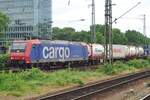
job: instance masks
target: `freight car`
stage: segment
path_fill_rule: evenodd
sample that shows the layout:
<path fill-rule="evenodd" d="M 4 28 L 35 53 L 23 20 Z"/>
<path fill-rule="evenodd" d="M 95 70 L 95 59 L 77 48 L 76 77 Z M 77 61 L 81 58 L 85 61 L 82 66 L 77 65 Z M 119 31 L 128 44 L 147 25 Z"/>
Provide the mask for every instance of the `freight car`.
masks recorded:
<path fill-rule="evenodd" d="M 88 50 L 88 60 L 89 62 L 87 63 L 96 64 L 101 62 L 102 64 L 104 57 L 104 46 L 100 44 L 87 44 Z"/>
<path fill-rule="evenodd" d="M 143 48 L 139 46 L 138 48 L 138 52 L 137 57 L 143 57 L 144 55 L 144 49 Z"/>
<path fill-rule="evenodd" d="M 57 40 L 53 41 L 47 40 L 29 40 L 25 41 L 17 41 L 13 42 L 13 44 L 11 48 L 11 60 L 13 64 L 21 64 L 25 65 L 26 63 L 26 66 L 29 65 L 33 64 L 34 66 L 38 64 L 40 64 L 40 66 L 44 65 L 45 67 L 45 63 L 47 65 L 55 65 L 56 63 L 59 64 L 63 64 L 63 65 L 72 63 L 73 62 L 84 62 L 86 63 L 88 59 L 88 53 L 87 46 L 82 44 L 82 43 L 77 42 L 61 41 Z"/>
<path fill-rule="evenodd" d="M 129 50 L 128 46 L 124 45 L 114 45 L 112 46 L 113 48 L 113 59 L 116 59 L 114 60 L 119 59 L 123 59 L 127 58 L 127 57 L 129 54 Z"/>

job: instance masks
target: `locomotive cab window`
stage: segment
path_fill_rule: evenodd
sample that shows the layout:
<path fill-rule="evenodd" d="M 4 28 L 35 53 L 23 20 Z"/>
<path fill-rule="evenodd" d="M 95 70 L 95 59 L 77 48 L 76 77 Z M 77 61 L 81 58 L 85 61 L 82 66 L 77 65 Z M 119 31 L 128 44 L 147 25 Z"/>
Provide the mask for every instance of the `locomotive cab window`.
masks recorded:
<path fill-rule="evenodd" d="M 24 52 L 26 47 L 26 44 L 28 43 L 24 42 L 15 42 L 12 44 L 11 51 L 14 52 Z"/>

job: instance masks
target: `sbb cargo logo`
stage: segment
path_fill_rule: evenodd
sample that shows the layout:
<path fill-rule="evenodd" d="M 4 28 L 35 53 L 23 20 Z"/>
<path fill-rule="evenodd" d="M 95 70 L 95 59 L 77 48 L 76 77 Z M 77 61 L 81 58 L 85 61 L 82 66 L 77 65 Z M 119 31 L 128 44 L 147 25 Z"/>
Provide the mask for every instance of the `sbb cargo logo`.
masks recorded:
<path fill-rule="evenodd" d="M 67 47 L 44 47 L 43 50 L 43 58 L 46 59 L 61 58 L 59 59 L 69 58 L 70 56 L 70 49 Z"/>

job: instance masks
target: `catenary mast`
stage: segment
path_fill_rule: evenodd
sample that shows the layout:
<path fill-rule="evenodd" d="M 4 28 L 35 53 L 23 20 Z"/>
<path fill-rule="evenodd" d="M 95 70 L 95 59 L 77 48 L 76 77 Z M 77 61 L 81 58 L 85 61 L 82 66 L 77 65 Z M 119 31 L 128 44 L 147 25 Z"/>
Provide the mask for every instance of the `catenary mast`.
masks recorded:
<path fill-rule="evenodd" d="M 105 47 L 104 45 L 105 49 L 105 61 L 107 61 L 108 60 L 111 65 L 113 60 L 112 57 L 113 56 L 112 49 L 112 0 L 105 0 L 105 34 L 104 32 L 105 40 Z"/>
<path fill-rule="evenodd" d="M 91 36 L 92 34 L 91 39 L 92 43 L 95 43 L 96 42 L 96 38 L 95 25 L 95 0 L 92 0 L 92 19 L 91 32 Z"/>

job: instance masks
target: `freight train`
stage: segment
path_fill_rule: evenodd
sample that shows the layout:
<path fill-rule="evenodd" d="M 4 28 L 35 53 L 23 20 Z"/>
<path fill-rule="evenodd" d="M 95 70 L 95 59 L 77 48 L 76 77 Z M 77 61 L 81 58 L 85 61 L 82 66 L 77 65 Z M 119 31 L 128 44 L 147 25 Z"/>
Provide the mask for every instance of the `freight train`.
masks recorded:
<path fill-rule="evenodd" d="M 105 54 L 104 51 L 104 46 L 100 44 L 90 44 L 82 42 L 63 41 L 59 40 L 41 40 L 35 39 L 35 40 L 15 41 L 13 43 L 11 47 L 11 54 L 10 52 L 11 62 L 14 64 L 21 64 L 26 66 L 31 65 L 46 66 L 57 65 L 61 65 L 63 66 L 75 63 L 89 64 L 98 63 L 103 62 Z M 138 57 L 140 57 L 144 55 L 144 49 L 141 47 L 132 46 L 126 45 L 120 45 L 114 44 L 113 47 L 113 59 L 128 59 Z"/>

